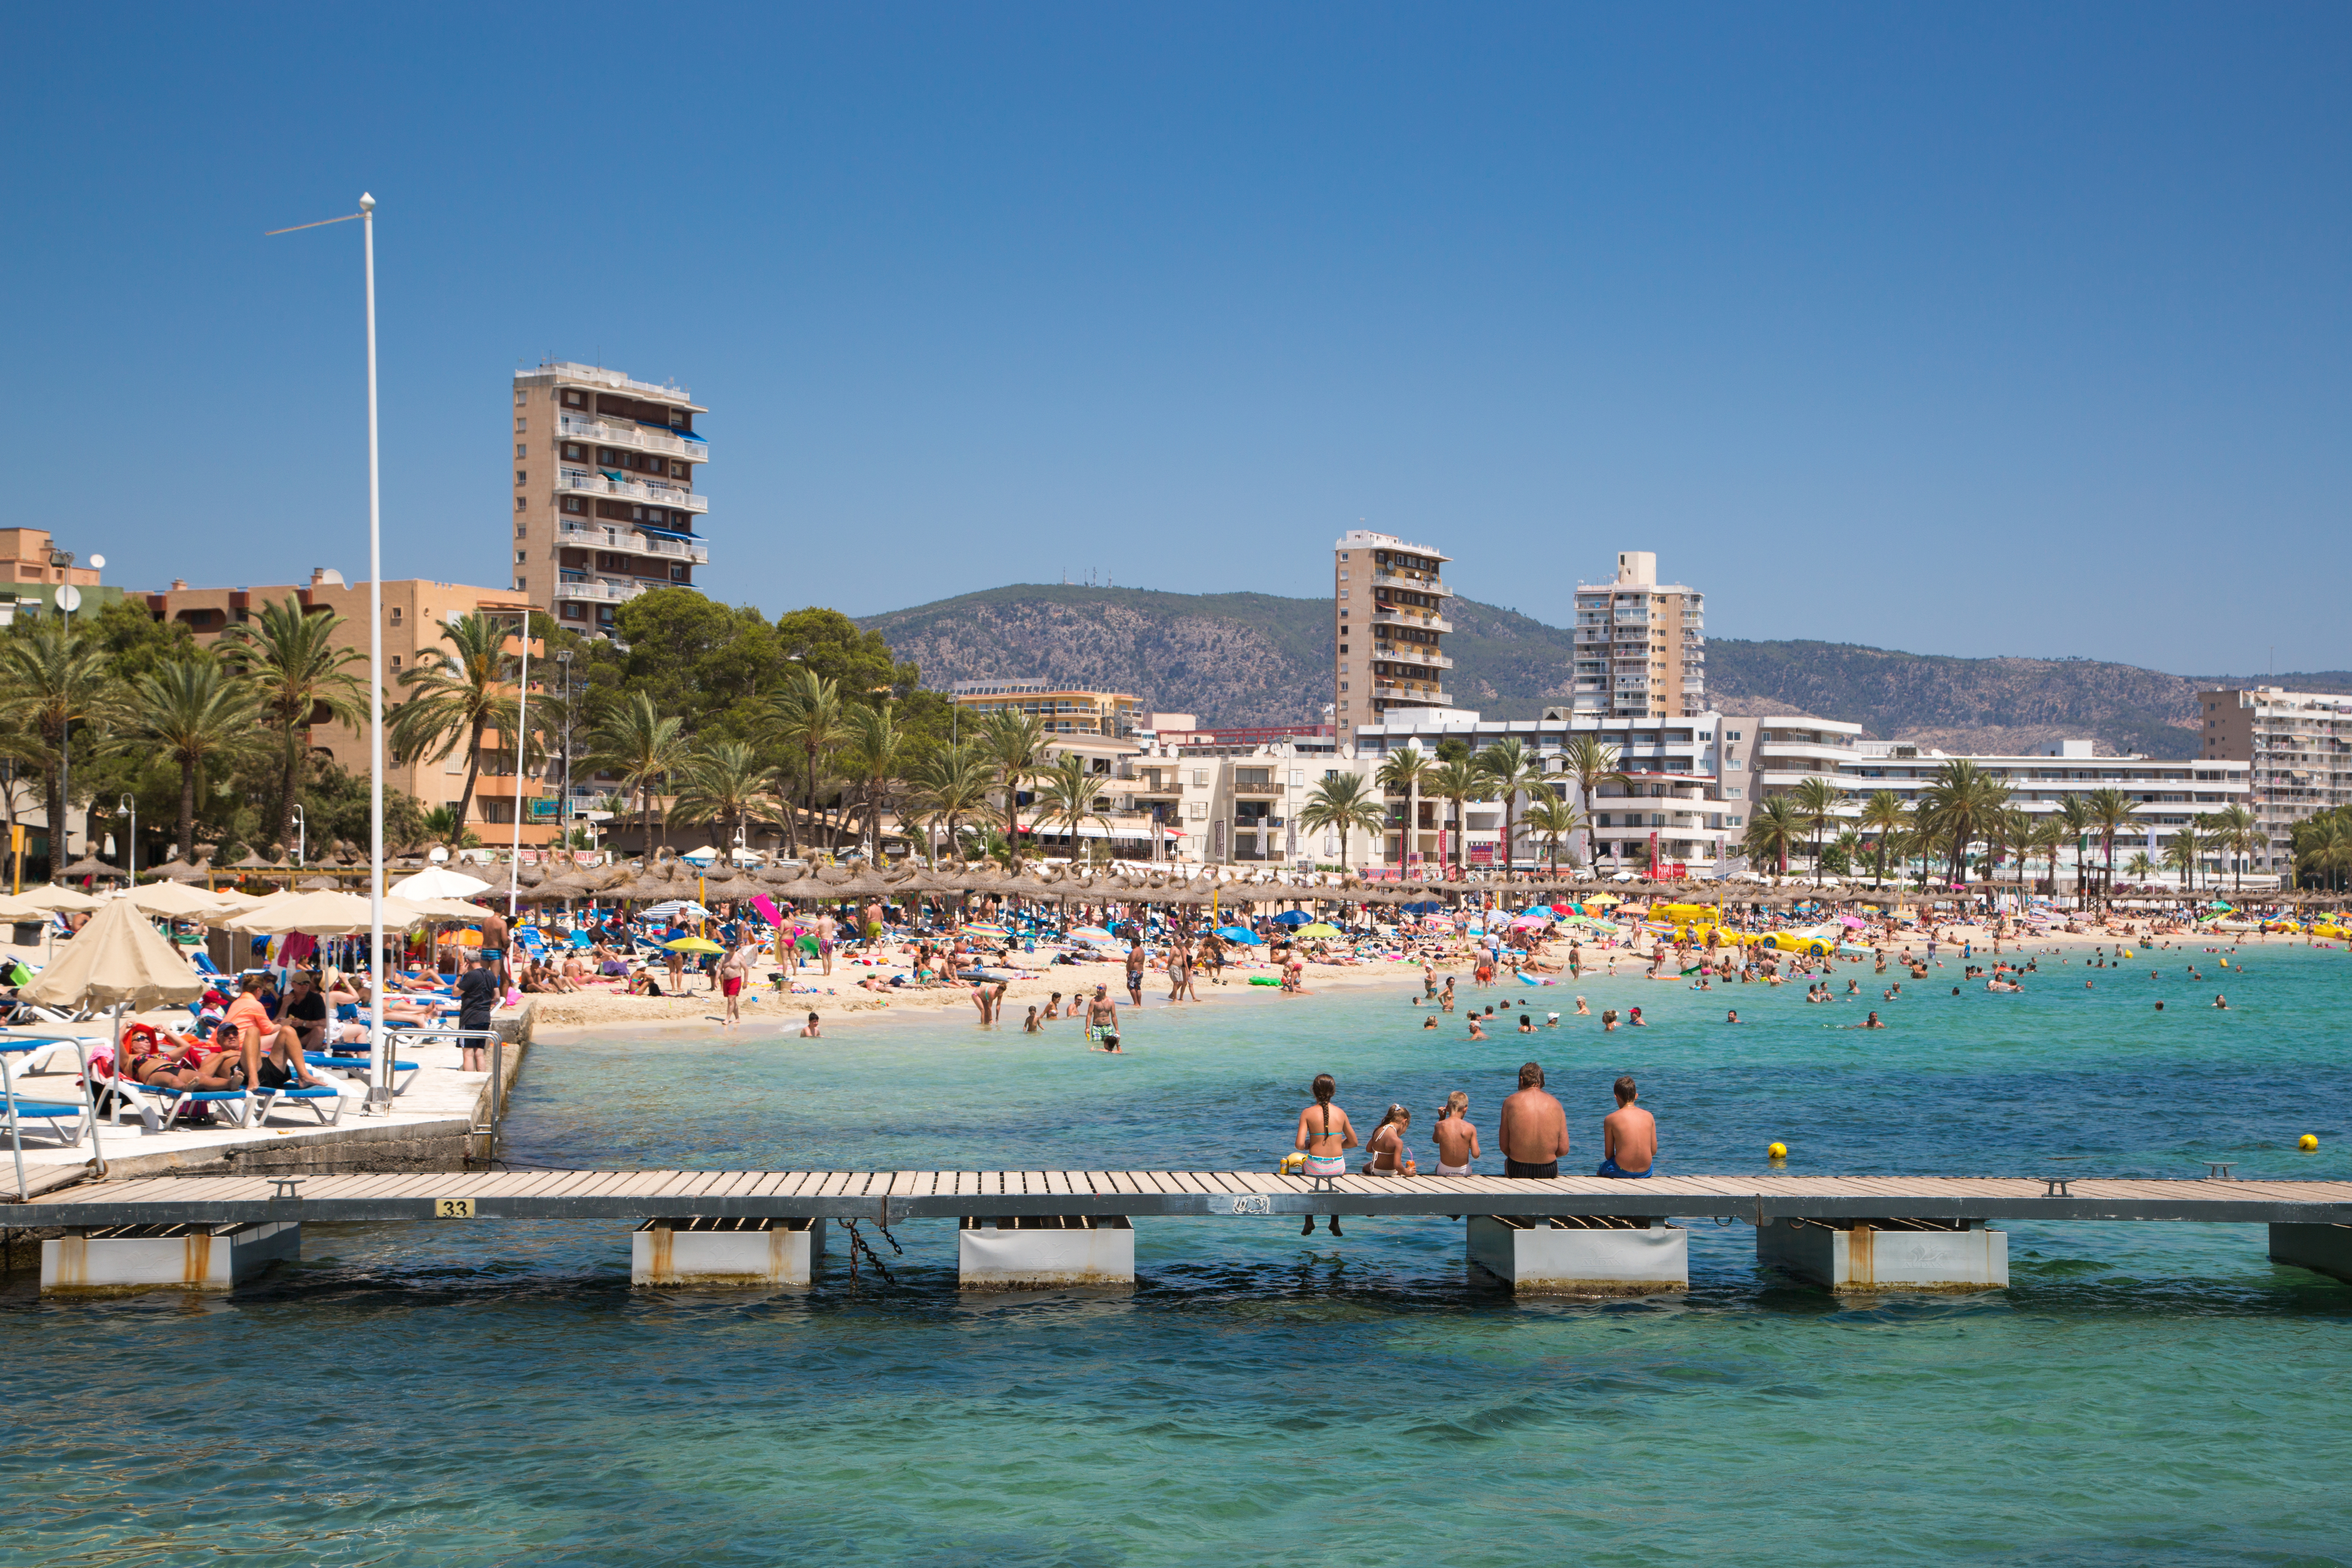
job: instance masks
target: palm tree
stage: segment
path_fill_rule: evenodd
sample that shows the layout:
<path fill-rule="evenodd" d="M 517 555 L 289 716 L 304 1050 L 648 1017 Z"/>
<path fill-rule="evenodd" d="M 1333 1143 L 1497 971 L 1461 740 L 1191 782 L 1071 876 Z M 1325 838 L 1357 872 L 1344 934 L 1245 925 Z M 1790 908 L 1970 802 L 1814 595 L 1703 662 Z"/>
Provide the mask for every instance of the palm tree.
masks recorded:
<path fill-rule="evenodd" d="M 2136 852 L 2125 864 L 2125 873 L 2136 883 L 2145 883 L 2152 878 L 2157 869 L 2156 862 L 2144 852 Z"/>
<path fill-rule="evenodd" d="M 2136 814 L 2137 805 L 2126 791 L 2107 786 L 2083 797 L 2089 824 L 2101 837 L 2104 847 L 2108 896 L 2112 895 L 2116 842 L 2118 832 Z"/>
<path fill-rule="evenodd" d="M 1547 788 L 1541 790 L 1527 808 L 1524 825 L 1548 846 L 1552 874 L 1557 877 L 1559 871 L 1559 854 L 1561 842 L 1586 826 L 1586 815 L 1581 810 Z"/>
<path fill-rule="evenodd" d="M 859 786 L 869 844 L 869 859 L 878 863 L 881 859 L 879 821 L 907 748 L 908 736 L 896 723 L 895 703 L 886 698 L 878 706 L 853 706 L 848 711 L 848 741 L 844 750 L 844 760 L 849 773 Z"/>
<path fill-rule="evenodd" d="M 908 769 L 908 779 L 912 793 L 912 804 L 927 826 L 945 825 L 949 847 L 957 846 L 961 824 L 968 818 L 986 809 L 993 771 L 978 741 L 939 745 L 918 758 Z M 926 832 L 927 858 L 930 836 Z"/>
<path fill-rule="evenodd" d="M 1517 737 L 1507 737 L 1486 747 L 1473 758 L 1473 765 L 1485 774 L 1503 808 L 1502 862 L 1507 872 L 1515 859 L 1515 804 L 1517 794 L 1540 789 L 1547 776 L 1541 762 Z"/>
<path fill-rule="evenodd" d="M 2246 859 L 2266 841 L 2257 816 L 2243 803 L 2232 803 L 2207 819 L 2216 840 L 2231 856 L 2233 896 L 2242 891 L 2242 873 Z"/>
<path fill-rule="evenodd" d="M 2182 873 L 2184 893 L 2193 893 L 2199 857 L 2206 846 L 2204 838 L 2194 821 L 2184 825 L 2166 844 L 2164 851 L 2165 864 Z"/>
<path fill-rule="evenodd" d="M 1863 831 L 1877 834 L 1874 886 L 1883 883 L 1888 837 L 1907 831 L 1911 821 L 1909 809 L 1895 790 L 1880 789 L 1874 792 L 1863 801 L 1857 822 Z"/>
<path fill-rule="evenodd" d="M 1102 812 L 1102 794 L 1106 779 L 1092 771 L 1087 758 L 1074 753 L 1064 755 L 1051 767 L 1034 776 L 1039 784 L 1037 803 L 1048 820 L 1057 819 L 1068 826 L 1073 861 L 1078 860 L 1080 824 L 1090 820 L 1109 826 Z"/>
<path fill-rule="evenodd" d="M 180 789 L 175 843 L 177 854 L 193 860 L 195 804 L 199 777 L 211 768 L 234 766 L 261 750 L 258 706 L 250 688 L 206 651 L 174 662 L 133 679 L 117 749 L 168 760 L 180 769 Z"/>
<path fill-rule="evenodd" d="M 1005 837 L 1018 865 L 1021 849 L 1018 794 L 1023 785 L 1037 778 L 1049 766 L 1049 734 L 1039 716 L 1003 707 L 988 715 L 978 742 L 995 769 L 997 786 L 1003 793 L 1002 812 Z"/>
<path fill-rule="evenodd" d="M 331 611 L 309 613 L 292 594 L 279 603 L 265 605 L 257 621 L 233 625 L 221 640 L 220 652 L 231 666 L 251 681 L 268 720 L 279 733 L 282 750 L 280 785 L 271 840 L 281 842 L 289 838 L 294 807 L 299 801 L 309 758 L 306 737 L 320 723 L 342 723 L 356 728 L 364 724 L 369 707 L 367 687 L 354 669 L 367 659 L 357 648 L 338 647 L 334 640 L 343 618 Z"/>
<path fill-rule="evenodd" d="M 637 794 L 641 805 L 644 848 L 649 854 L 653 846 L 653 809 L 656 785 L 686 767 L 690 754 L 680 718 L 658 713 L 650 693 L 641 689 L 630 694 L 590 735 L 589 770 L 612 774 Z"/>
<path fill-rule="evenodd" d="M 1929 786 L 1922 794 L 1917 813 L 1923 831 L 1948 844 L 1953 881 L 1966 884 L 1967 845 L 1975 839 L 1999 831 L 1998 816 L 2007 809 L 2011 788 L 1972 760 L 1954 758 L 1942 764 Z"/>
<path fill-rule="evenodd" d="M 1400 845 L 1400 875 L 1410 865 L 1416 839 L 1418 796 L 1436 764 L 1431 756 L 1410 745 L 1384 759 L 1376 776 L 1377 781 L 1386 791 L 1405 793 L 1406 802 L 1403 834 Z"/>
<path fill-rule="evenodd" d="M 2074 840 L 2076 855 L 2077 885 L 2076 903 L 2078 906 L 2084 902 L 2087 877 L 2086 846 L 2088 835 L 2095 830 L 2095 818 L 2085 799 L 2078 795 L 2068 795 L 2060 802 L 2057 816 L 2067 836 Z"/>
<path fill-rule="evenodd" d="M 830 758 L 848 736 L 848 722 L 837 682 L 816 674 L 805 664 L 796 664 L 788 674 L 782 689 L 772 704 L 778 738 L 798 753 L 804 797 L 804 814 L 813 830 L 817 821 L 816 796 Z M 786 812 L 787 823 L 794 852 L 798 851 L 798 833 L 793 812 Z"/>
<path fill-rule="evenodd" d="M 2049 870 L 2049 892 L 2054 897 L 2056 891 L 2056 871 L 2059 852 L 2072 836 L 2065 822 L 2056 816 L 2043 815 L 2032 821 L 2026 835 L 2021 841 L 2021 852 L 2029 857 L 2037 852 L 2045 858 Z"/>
<path fill-rule="evenodd" d="M 1467 761 L 1452 761 L 1437 765 L 1430 770 L 1426 782 L 1428 791 L 1450 802 L 1454 809 L 1454 831 L 1453 836 L 1455 866 L 1459 868 L 1467 857 L 1462 843 L 1466 832 L 1466 803 L 1472 800 L 1485 800 L 1485 777 Z"/>
<path fill-rule="evenodd" d="M 677 770 L 677 789 L 667 820 L 683 823 L 717 821 L 719 825 L 725 850 L 732 864 L 737 828 L 771 798 L 768 788 L 773 770 L 760 763 L 752 747 L 742 742 L 728 740 L 709 743 L 694 751 Z"/>
<path fill-rule="evenodd" d="M 1769 796 L 1755 803 L 1743 839 L 1743 849 L 1751 861 L 1762 859 L 1775 860 L 1779 874 L 1787 874 L 1790 843 L 1802 838 L 1804 821 L 1787 794 Z"/>
<path fill-rule="evenodd" d="M 1631 782 L 1620 765 L 1620 748 L 1591 735 L 1579 735 L 1569 740 L 1562 752 L 1559 766 L 1552 778 L 1574 779 L 1580 790 L 1577 803 L 1585 813 L 1588 834 L 1587 863 L 1598 862 L 1589 832 L 1598 789 L 1606 784 L 1626 789 Z"/>
<path fill-rule="evenodd" d="M 42 770 L 52 873 L 65 864 L 69 804 L 66 799 L 68 749 L 75 733 L 103 734 L 117 713 L 118 698 L 103 646 L 86 628 L 69 630 L 46 619 L 31 631 L 0 641 L 0 720 L 17 731 L 12 749 Z"/>
<path fill-rule="evenodd" d="M 1302 828 L 1338 831 L 1341 871 L 1346 872 L 1348 862 L 1348 833 L 1359 829 L 1377 835 L 1386 827 L 1386 807 L 1373 793 L 1364 776 L 1351 771 L 1338 771 L 1318 783 L 1296 815 Z"/>
<path fill-rule="evenodd" d="M 1818 886 L 1822 877 L 1821 852 L 1821 835 L 1826 825 L 1836 818 L 1837 811 L 1843 800 L 1843 792 L 1827 778 L 1810 776 L 1801 780 L 1786 797 L 1797 820 L 1804 825 L 1812 841 L 1813 867 Z"/>
<path fill-rule="evenodd" d="M 394 713 L 388 737 L 394 760 L 405 764 L 424 759 L 445 761 L 462 742 L 466 748 L 466 772 L 455 820 L 462 825 L 469 815 L 479 772 L 485 735 L 494 727 L 514 755 L 517 810 L 523 809 L 521 781 L 529 768 L 526 748 L 518 745 L 519 703 L 512 688 L 517 671 L 504 650 L 512 627 L 487 613 L 475 613 L 444 621 L 441 639 L 452 652 L 425 648 L 398 681 L 411 695 Z"/>

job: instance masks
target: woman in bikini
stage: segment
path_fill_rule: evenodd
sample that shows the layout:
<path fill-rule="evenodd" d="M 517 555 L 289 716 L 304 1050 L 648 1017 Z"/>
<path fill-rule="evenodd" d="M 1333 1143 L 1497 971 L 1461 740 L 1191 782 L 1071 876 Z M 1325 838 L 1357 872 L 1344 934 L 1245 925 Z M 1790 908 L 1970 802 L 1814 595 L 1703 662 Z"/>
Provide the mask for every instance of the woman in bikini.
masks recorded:
<path fill-rule="evenodd" d="M 1417 1164 L 1406 1150 L 1404 1137 L 1410 1126 L 1411 1113 L 1405 1106 L 1392 1103 L 1366 1145 L 1371 1156 L 1362 1174 L 1378 1176 L 1417 1176 Z"/>
<path fill-rule="evenodd" d="M 1312 1176 L 1336 1176 L 1347 1173 L 1343 1151 L 1360 1143 L 1345 1110 L 1331 1103 L 1337 1084 L 1328 1073 L 1317 1075 L 1311 1085 L 1314 1103 L 1301 1112 L 1293 1147 L 1307 1152 L 1304 1174 Z M 1311 1213 L 1305 1217 L 1301 1235 L 1313 1233 L 1314 1220 Z M 1341 1235 L 1337 1214 L 1330 1217 L 1331 1234 Z"/>
<path fill-rule="evenodd" d="M 1467 1176 L 1470 1173 L 1470 1166 L 1481 1154 L 1476 1128 L 1467 1116 L 1467 1096 L 1464 1091 L 1452 1092 L 1432 1132 L 1438 1153 L 1438 1162 L 1433 1174 L 1443 1176 Z"/>

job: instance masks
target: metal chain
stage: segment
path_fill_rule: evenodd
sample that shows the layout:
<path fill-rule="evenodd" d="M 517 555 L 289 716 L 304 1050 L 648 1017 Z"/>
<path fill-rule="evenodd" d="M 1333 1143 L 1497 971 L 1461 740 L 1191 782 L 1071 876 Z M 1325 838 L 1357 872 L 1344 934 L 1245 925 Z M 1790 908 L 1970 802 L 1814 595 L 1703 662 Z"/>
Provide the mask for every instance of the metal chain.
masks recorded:
<path fill-rule="evenodd" d="M 850 1244 L 850 1269 L 853 1281 L 858 1278 L 858 1260 L 861 1253 L 886 1283 L 895 1287 L 895 1278 L 867 1242 L 859 1228 L 859 1220 L 850 1219 L 843 1221 Z M 903 1255 L 903 1249 L 891 1235 L 887 1227 L 882 1227 L 881 1231 L 883 1239 L 891 1244 L 896 1254 Z"/>

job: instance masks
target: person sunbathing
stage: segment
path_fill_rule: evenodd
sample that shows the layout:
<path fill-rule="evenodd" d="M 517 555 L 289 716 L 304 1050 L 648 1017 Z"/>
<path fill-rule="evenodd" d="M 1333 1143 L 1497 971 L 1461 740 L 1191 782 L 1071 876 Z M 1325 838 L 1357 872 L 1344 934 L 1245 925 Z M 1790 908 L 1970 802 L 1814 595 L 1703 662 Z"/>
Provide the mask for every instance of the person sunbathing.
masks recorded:
<path fill-rule="evenodd" d="M 241 1083 L 241 1066 L 236 1051 L 176 1036 L 158 1034 L 150 1050 L 129 1057 L 117 1071 L 135 1082 L 174 1091 L 221 1092 Z"/>

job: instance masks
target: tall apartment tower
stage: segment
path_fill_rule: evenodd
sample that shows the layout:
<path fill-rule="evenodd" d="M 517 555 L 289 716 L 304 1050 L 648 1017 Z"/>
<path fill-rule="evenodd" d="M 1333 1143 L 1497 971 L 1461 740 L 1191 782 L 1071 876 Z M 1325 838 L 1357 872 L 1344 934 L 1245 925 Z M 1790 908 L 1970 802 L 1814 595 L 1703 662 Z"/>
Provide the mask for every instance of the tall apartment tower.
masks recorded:
<path fill-rule="evenodd" d="M 707 444 L 692 426 L 703 409 L 692 403 L 685 389 L 642 382 L 612 370 L 553 361 L 515 374 L 513 393 L 514 507 L 512 588 L 571 629 L 593 635 L 610 635 L 616 605 L 655 587 L 693 584 L 696 569 L 709 559 L 699 524 L 709 502 L 695 490 L 696 466 L 708 461 Z"/>
<path fill-rule="evenodd" d="M 2252 808 L 2269 842 L 2253 853 L 2252 870 L 2278 873 L 2288 885 L 2294 880 L 2294 826 L 2317 812 L 2352 804 L 2352 694 L 2293 692 L 2265 687 L 2209 689 L 2200 693 L 2203 759 L 2250 762 Z"/>
<path fill-rule="evenodd" d="M 1654 552 L 1620 551 L 1614 582 L 1577 586 L 1572 704 L 1573 711 L 1622 717 L 1696 716 L 1706 711 L 1703 595 L 1685 585 L 1657 583 Z"/>
<path fill-rule="evenodd" d="M 1448 558 L 1430 547 L 1375 532 L 1351 530 L 1335 543 L 1335 609 L 1334 705 L 1335 734 L 1343 741 L 1350 738 L 1355 726 L 1380 722 L 1383 716 L 1400 709 L 1451 706 L 1444 674 L 1453 664 L 1443 653 L 1443 637 L 1453 629 L 1445 615 L 1450 592 L 1440 573 Z"/>

